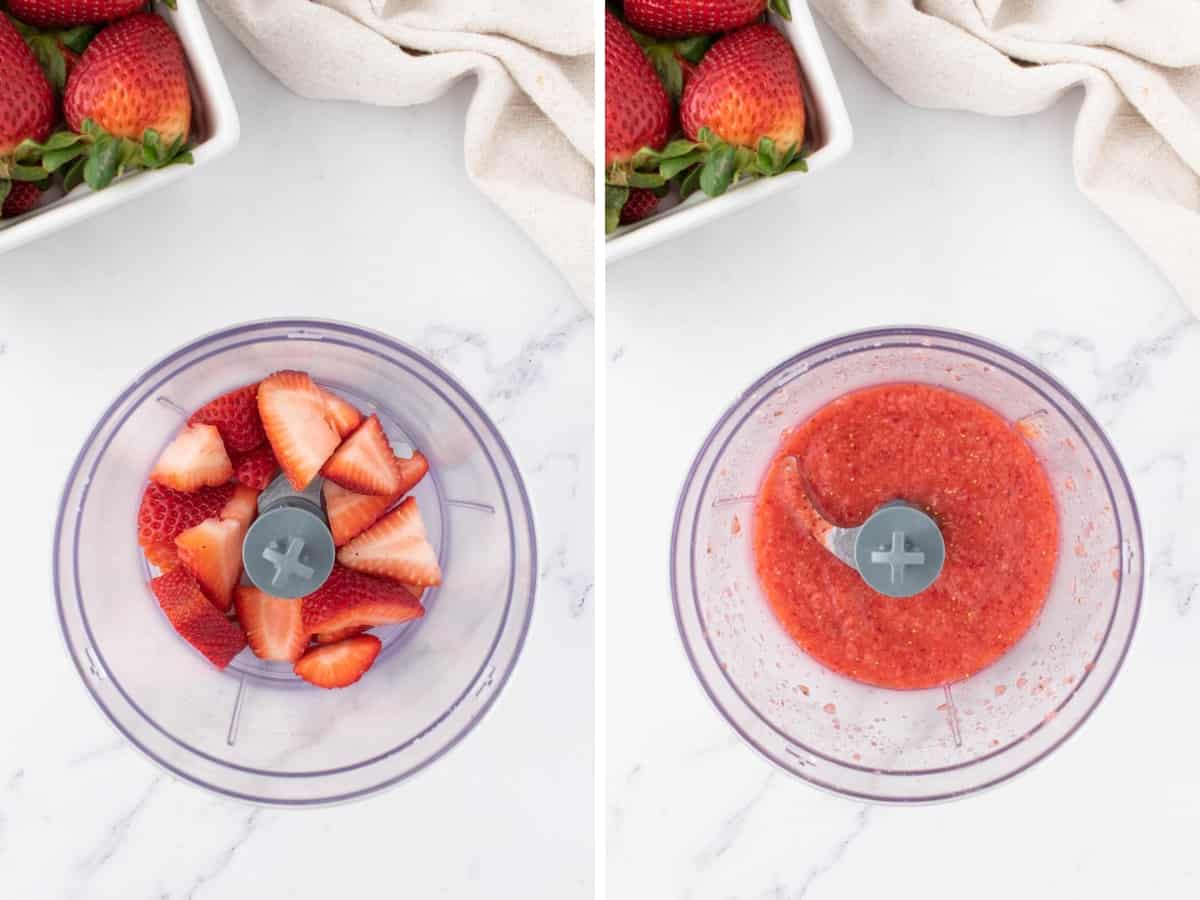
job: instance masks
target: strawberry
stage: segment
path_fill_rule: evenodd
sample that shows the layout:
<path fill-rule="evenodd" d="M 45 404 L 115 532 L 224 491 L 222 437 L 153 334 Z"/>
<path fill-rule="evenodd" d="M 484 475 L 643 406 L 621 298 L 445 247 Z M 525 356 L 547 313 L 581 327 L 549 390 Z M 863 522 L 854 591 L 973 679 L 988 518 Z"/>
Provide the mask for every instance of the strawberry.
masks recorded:
<path fill-rule="evenodd" d="M 323 388 L 319 388 L 324 398 L 333 424 L 341 437 L 345 438 L 355 431 L 364 419 L 360 411 L 351 404 L 336 394 Z"/>
<path fill-rule="evenodd" d="M 242 575 L 242 545 L 247 528 L 236 518 L 210 518 L 181 533 L 175 541 L 180 563 L 194 578 L 210 601 L 220 610 L 227 611 L 233 602 L 233 592 Z"/>
<path fill-rule="evenodd" d="M 429 543 L 415 498 L 409 497 L 395 509 L 340 549 L 336 558 L 343 565 L 358 571 L 390 578 L 408 584 L 431 587 L 440 583 L 441 575 L 435 551 Z"/>
<path fill-rule="evenodd" d="M 341 442 L 341 438 L 329 414 L 323 394 L 307 373 L 284 371 L 271 375 L 258 386 L 258 406 L 263 426 L 275 456 L 292 486 L 300 492 L 306 488 Z"/>
<path fill-rule="evenodd" d="M 260 658 L 266 660 L 296 662 L 303 654 L 308 643 L 309 633 L 304 628 L 300 601 L 274 597 L 252 586 L 238 586 L 235 590 L 235 602 L 238 620 L 243 628 L 251 650 Z"/>
<path fill-rule="evenodd" d="M 145 7 L 145 0 L 8 0 L 8 9 L 11 14 L 26 23 L 43 28 L 66 28 L 79 25 L 100 23 L 126 17 Z M 174 8 L 174 2 L 169 2 L 170 7 Z"/>
<path fill-rule="evenodd" d="M 356 493 L 378 496 L 394 496 L 400 493 L 400 473 L 395 461 L 395 456 L 381 423 L 376 415 L 371 415 L 338 448 L 322 468 L 322 474 L 328 479 L 343 487 Z"/>
<path fill-rule="evenodd" d="M 625 0 L 624 13 L 630 25 L 648 34 L 666 38 L 675 38 L 733 30 L 749 24 L 764 14 L 769 7 L 787 20 L 791 18 L 788 0 L 692 0 Z"/>
<path fill-rule="evenodd" d="M 173 540 L 169 541 L 155 542 L 146 545 L 142 548 L 149 563 L 165 573 L 179 565 L 179 559 L 177 549 Z"/>
<path fill-rule="evenodd" d="M 657 207 L 659 199 L 655 192 L 648 189 L 636 188 L 631 190 L 628 198 L 620 213 L 620 224 L 633 224 L 651 215 Z"/>
<path fill-rule="evenodd" d="M 686 195 L 698 185 L 708 196 L 719 196 L 743 175 L 769 175 L 808 170 L 803 149 L 806 121 L 800 66 L 791 43 L 770 25 L 752 25 L 722 37 L 707 52 L 683 94 L 679 115 L 685 134 L 694 144 L 691 153 L 669 161 L 677 174 L 680 160 L 700 162 L 683 181 L 680 192 Z"/>
<path fill-rule="evenodd" d="M 144 549 L 156 544 L 169 544 L 174 552 L 174 539 L 183 531 L 210 517 L 219 516 L 234 495 L 235 485 L 226 483 L 215 487 L 202 488 L 190 493 L 173 490 L 151 482 L 144 492 L 138 514 L 138 542 Z"/>
<path fill-rule="evenodd" d="M 172 164 L 193 162 L 186 145 L 192 113 L 185 56 L 179 38 L 160 16 L 149 13 L 136 13 L 105 27 L 89 44 L 67 79 L 63 101 L 65 118 L 70 130 L 53 135 L 42 149 L 41 163 L 48 172 L 67 166 L 63 185 L 69 190 L 84 180 L 95 190 L 104 188 L 126 170 L 161 168 Z"/>
<path fill-rule="evenodd" d="M 270 445 L 265 445 L 254 450 L 234 458 L 235 478 L 242 484 L 259 491 L 264 490 L 274 478 L 279 468 Z"/>
<path fill-rule="evenodd" d="M 317 647 L 306 652 L 294 666 L 294 673 L 309 683 L 326 689 L 346 687 L 358 681 L 376 659 L 382 647 L 380 640 L 372 635 L 361 635 L 335 643 Z"/>
<path fill-rule="evenodd" d="M 27 150 L 20 146 L 26 141 L 40 142 L 46 139 L 55 121 L 56 105 L 54 93 L 34 54 L 9 18 L 0 12 L 0 207 L 4 216 L 20 213 L 9 213 L 7 199 L 14 183 L 43 181 L 47 174 L 46 170 L 27 157 Z M 19 209 L 29 203 L 31 198 L 26 188 L 22 188 L 13 208 Z"/>
<path fill-rule="evenodd" d="M 224 669 L 229 663 L 246 645 L 245 637 L 237 624 L 229 620 L 210 603 L 192 577 L 184 568 L 179 567 L 150 581 L 150 586 L 167 618 L 178 633 L 220 669 Z"/>
<path fill-rule="evenodd" d="M 0 218 L 14 218 L 32 210 L 40 200 L 42 191 L 39 185 L 31 182 L 16 181 L 11 183 L 11 186 L 6 197 L 0 205 Z"/>
<path fill-rule="evenodd" d="M 375 496 L 359 494 L 347 490 L 327 479 L 323 486 L 323 495 L 328 518 L 335 545 L 340 547 L 374 524 L 393 503 L 397 500 L 400 496 Z"/>
<path fill-rule="evenodd" d="M 317 644 L 331 644 L 363 633 L 368 630 L 367 626 L 350 626 L 337 630 L 317 633 L 312 636 L 313 641 Z"/>
<path fill-rule="evenodd" d="M 233 467 L 216 428 L 209 425 L 187 425 L 176 437 L 160 456 L 150 475 L 150 480 L 178 491 L 194 491 L 204 486 L 216 486 L 227 482 L 233 473 Z"/>
<path fill-rule="evenodd" d="M 218 518 L 235 520 L 242 526 L 244 530 L 248 530 L 258 513 L 257 501 L 259 492 L 253 488 L 240 484 L 235 487 L 233 495 L 221 510 Z"/>
<path fill-rule="evenodd" d="M 361 573 L 340 565 L 335 565 L 328 579 L 317 591 L 303 598 L 301 602 L 306 633 L 327 634 L 357 627 L 371 627 L 408 621 L 423 616 L 424 610 L 419 601 L 404 586 L 389 580 Z"/>
<path fill-rule="evenodd" d="M 258 383 L 236 389 L 219 397 L 197 410 L 188 420 L 188 424 L 206 424 L 215 426 L 219 432 L 225 446 L 230 453 L 243 454 L 264 445 L 266 440 L 257 406 Z"/>

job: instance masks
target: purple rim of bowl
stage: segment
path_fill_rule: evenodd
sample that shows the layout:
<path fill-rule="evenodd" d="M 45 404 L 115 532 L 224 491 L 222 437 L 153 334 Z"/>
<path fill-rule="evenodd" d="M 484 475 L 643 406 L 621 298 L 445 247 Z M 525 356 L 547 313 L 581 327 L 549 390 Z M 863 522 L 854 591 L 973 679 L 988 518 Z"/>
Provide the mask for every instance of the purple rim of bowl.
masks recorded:
<path fill-rule="evenodd" d="M 112 726 L 152 762 L 179 778 L 214 793 L 258 804 L 285 807 L 325 806 L 361 799 L 401 783 L 439 760 L 474 730 L 501 694 L 521 656 L 530 626 L 538 584 L 538 562 L 534 514 L 524 480 L 510 449 L 487 413 L 454 377 L 415 348 L 373 330 L 323 319 L 272 319 L 254 321 L 207 333 L 166 355 L 135 378 L 104 411 L 81 446 L 66 479 L 56 519 L 53 545 L 52 576 L 60 631 L 82 683 Z M 265 798 L 227 789 L 202 780 L 160 758 L 118 722 L 93 687 L 82 665 L 83 654 L 73 645 L 66 620 L 58 562 L 70 491 L 78 476 L 85 456 L 116 411 L 136 392 L 182 357 L 198 352 L 212 342 L 248 337 L 243 343 L 224 346 L 217 353 L 261 342 L 261 333 L 284 329 L 290 332 L 312 328 L 335 332 L 335 336 L 322 335 L 318 340 L 363 351 L 403 367 L 447 401 L 447 391 L 404 364 L 411 361 L 433 372 L 486 426 L 514 480 L 518 499 L 528 523 L 530 586 L 527 609 L 508 667 L 496 673 L 493 691 L 452 740 L 421 763 L 373 785 L 347 793 L 296 800 Z M 241 766 L 220 759 L 178 740 L 144 712 L 112 675 L 96 642 L 91 639 L 89 648 L 124 701 L 151 727 L 190 753 L 222 767 L 277 779 L 319 778 L 368 767 L 425 738 L 455 710 L 475 686 L 507 628 L 514 600 L 510 590 L 501 621 L 485 659 L 456 701 L 422 731 L 398 746 L 352 765 L 311 772 L 279 772 Z M 77 598 L 84 595 L 78 580 L 78 530 L 73 538 L 71 574 Z M 383 345 L 387 353 L 354 345 L 352 339 Z M 80 618 L 90 639 L 92 635 L 85 610 L 79 605 Z M 509 530 L 515 532 L 512 510 L 505 502 Z M 488 462 L 497 480 L 501 480 L 495 459 L 488 455 Z M 471 422 L 463 422 L 478 439 L 479 432 Z M 515 550 L 510 547 L 510 568 L 515 569 Z M 79 504 L 79 512 L 86 503 L 90 482 Z M 287 335 L 270 340 L 288 340 Z"/>
<path fill-rule="evenodd" d="M 973 795 L 1016 777 L 1047 757 L 1074 735 L 1100 704 L 1123 666 L 1138 625 L 1145 582 L 1144 564 L 1133 597 L 1134 608 L 1128 634 L 1112 670 L 1095 699 L 1063 735 L 1029 761 L 1000 776 L 963 789 L 903 798 L 850 790 L 803 773 L 772 754 L 741 727 L 713 691 L 687 635 L 683 618 L 684 599 L 676 574 L 685 505 L 703 459 L 741 402 L 797 365 L 852 343 L 853 349 L 831 355 L 821 366 L 876 348 L 857 346 L 863 342 L 902 339 L 888 348 L 933 349 L 931 342 L 941 339 L 963 343 L 1014 364 L 1017 370 L 1005 367 L 1005 372 L 1036 392 L 1044 400 L 1062 413 L 1062 405 L 1023 375 L 1022 369 L 1037 376 L 1061 395 L 1076 415 L 1094 431 L 1101 450 L 1106 454 L 1130 503 L 1133 545 L 1139 559 L 1144 560 L 1143 531 L 1133 490 L 1122 463 L 1101 425 L 1061 382 L 1014 351 L 969 333 L 921 326 L 899 326 L 844 333 L 812 346 L 776 365 L 738 395 L 719 417 L 693 459 L 679 493 L 673 520 L 670 550 L 670 582 L 675 621 L 684 653 L 707 697 L 730 726 L 755 751 L 773 765 L 814 786 L 846 798 L 899 805 L 917 805 Z M 724 681 L 751 714 L 777 735 L 811 755 L 842 769 L 892 776 L 924 776 L 962 770 L 1000 756 L 1045 726 L 1045 721 L 1014 742 L 964 763 L 931 769 L 900 771 L 858 766 L 817 751 L 780 730 L 760 713 L 727 674 L 723 672 Z M 693 546 L 700 510 L 698 503 L 687 542 L 689 575 L 692 585 L 696 584 Z M 1109 498 L 1115 500 L 1111 484 L 1092 443 L 1080 435 L 1094 460 Z M 718 458 L 740 426 L 770 396 L 769 392 L 743 415 L 717 452 Z M 1097 659 L 1106 649 L 1118 608 L 1115 604 L 1096 654 Z M 1055 710 L 1060 712 L 1092 675 L 1088 671 Z M 996 360 L 953 348 L 955 352 L 994 366 Z M 705 622 L 698 599 L 691 590 L 697 622 Z M 1115 518 L 1119 547 L 1127 540 L 1119 518 Z M 712 473 L 710 468 L 697 495 L 704 496 Z M 1121 566 L 1118 597 L 1127 574 Z"/>

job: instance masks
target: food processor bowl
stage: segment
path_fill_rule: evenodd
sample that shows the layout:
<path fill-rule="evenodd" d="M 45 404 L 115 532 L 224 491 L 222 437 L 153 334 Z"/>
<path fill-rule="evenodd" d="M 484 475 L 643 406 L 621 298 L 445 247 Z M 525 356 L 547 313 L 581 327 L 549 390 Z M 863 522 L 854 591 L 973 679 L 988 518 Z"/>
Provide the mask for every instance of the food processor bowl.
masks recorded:
<path fill-rule="evenodd" d="M 677 506 L 671 549 L 671 580 L 677 624 L 692 666 L 716 708 L 746 741 L 774 764 L 817 786 L 854 798 L 898 804 L 957 798 L 1003 782 L 1047 756 L 1081 726 L 1106 693 L 1122 664 L 1138 620 L 1145 566 L 1141 528 L 1131 486 L 1112 447 L 1094 419 L 1060 383 L 1022 358 L 977 336 L 923 328 L 892 328 L 855 333 L 822 343 L 784 362 L 757 380 L 717 422 L 691 466 Z M 1041 615 L 1024 637 L 996 662 L 967 679 L 934 689 L 901 691 L 874 687 L 833 673 L 804 653 L 775 618 L 756 574 L 752 532 L 755 495 L 784 432 L 846 392 L 881 384 L 903 382 L 936 385 L 975 398 L 1015 424 L 1039 457 L 1052 486 L 1061 525 L 1057 569 Z"/>
<path fill-rule="evenodd" d="M 157 363 L 120 394 L 88 437 L 69 475 L 60 506 L 54 546 L 54 582 L 63 635 L 85 685 L 116 729 L 155 762 L 182 779 L 224 795 L 262 804 L 305 806 L 353 800 L 398 783 L 441 757 L 473 728 L 496 699 L 519 656 L 531 619 L 537 574 L 534 526 L 528 495 L 510 450 L 482 409 L 450 375 L 414 349 L 379 333 L 332 322 L 297 320 L 246 324 L 200 338 Z M 153 574 L 137 543 L 137 512 L 149 471 L 189 413 L 220 394 L 283 369 L 302 370 L 367 413 L 377 413 L 393 446 L 402 457 L 415 447 L 428 457 L 430 474 L 413 490 L 444 574 L 444 582 L 421 597 L 427 613 L 421 620 L 375 629 L 384 644 L 378 660 L 360 682 L 344 690 L 323 691 L 299 680 L 288 663 L 264 662 L 246 650 L 219 672 L 175 633 L 146 584 Z"/>

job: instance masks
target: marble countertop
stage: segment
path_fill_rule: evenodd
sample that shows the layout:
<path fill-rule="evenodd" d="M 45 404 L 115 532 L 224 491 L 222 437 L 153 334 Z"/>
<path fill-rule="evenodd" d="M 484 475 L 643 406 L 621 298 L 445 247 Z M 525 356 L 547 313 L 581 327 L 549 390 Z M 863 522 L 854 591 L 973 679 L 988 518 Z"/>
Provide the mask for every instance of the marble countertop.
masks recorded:
<path fill-rule="evenodd" d="M 232 155 L 116 211 L 0 258 L 0 392 L 6 400 L 0 466 L 9 476 L 0 531 L 5 566 L 0 745 L 0 897 L 25 900 L 193 900 L 377 896 L 495 898 L 498 885 L 520 885 L 520 897 L 558 900 L 591 897 L 593 872 L 592 629 L 593 326 L 559 275 L 516 228 L 469 183 L 462 165 L 463 116 L 472 88 L 466 83 L 430 106 L 402 111 L 306 101 L 288 94 L 210 17 L 207 17 L 244 123 L 241 145 Z M 508 440 L 530 486 L 537 515 L 543 573 L 530 638 L 512 678 L 484 722 L 455 751 L 407 784 L 364 802 L 313 811 L 259 809 L 222 799 L 170 779 L 120 739 L 91 702 L 62 647 L 50 587 L 50 545 L 57 498 L 71 461 L 97 416 L 127 382 L 164 353 L 199 335 L 239 321 L 279 316 L 331 317 L 387 332 L 430 353 L 476 395 Z M 377 166 L 357 166 L 348 156 L 383 161 L 394 172 L 421 172 L 420 178 L 383 178 Z"/>
<path fill-rule="evenodd" d="M 1200 831 L 1200 721 L 1193 694 L 1200 677 L 1200 565 L 1195 510 L 1200 508 L 1200 325 L 1133 243 L 1076 191 L 1071 168 L 1071 135 L 1078 94 L 1038 116 L 1005 120 L 909 108 L 872 77 L 826 28 L 822 30 L 856 128 L 856 146 L 846 161 L 795 190 L 607 268 L 608 529 L 607 843 L 609 896 L 688 900 L 855 900 L 875 896 L 986 900 L 1023 896 L 1064 898 L 1193 897 L 1200 895 L 1196 837 Z M 739 740 L 703 695 L 679 646 L 667 583 L 668 546 L 676 496 L 692 457 L 718 416 L 743 388 L 774 363 L 823 338 L 855 329 L 897 323 L 929 324 L 976 332 L 1019 351 L 1057 375 L 1091 409 L 1108 432 L 1132 477 L 1145 524 L 1150 572 L 1140 626 L 1125 668 L 1091 720 L 1055 754 L 1012 783 L 966 801 L 918 808 L 869 806 L 824 794 L 774 769 Z"/>

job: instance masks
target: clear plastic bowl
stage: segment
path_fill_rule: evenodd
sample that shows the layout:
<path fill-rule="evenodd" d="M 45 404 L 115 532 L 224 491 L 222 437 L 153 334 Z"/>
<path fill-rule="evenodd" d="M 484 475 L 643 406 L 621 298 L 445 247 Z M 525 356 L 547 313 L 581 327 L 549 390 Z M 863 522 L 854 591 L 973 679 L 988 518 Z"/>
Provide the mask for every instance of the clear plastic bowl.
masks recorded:
<path fill-rule="evenodd" d="M 736 731 L 772 763 L 813 784 L 847 796 L 881 802 L 925 802 L 955 798 L 1001 783 L 1043 759 L 1079 728 L 1103 697 L 1122 664 L 1137 624 L 1144 577 L 1142 532 L 1130 484 L 1110 443 L 1089 413 L 1052 377 L 1005 349 L 971 335 L 921 328 L 897 328 L 848 334 L 806 350 L 765 374 L 719 419 L 693 463 L 677 506 L 671 549 L 671 579 L 677 622 L 689 658 L 707 694 Z M 1045 607 L 1032 629 L 1002 659 L 968 679 L 937 690 L 896 691 L 869 686 L 833 673 L 803 653 L 776 620 L 758 583 L 752 550 L 753 502 L 762 476 L 785 430 L 847 391 L 894 381 L 938 385 L 974 397 L 1022 427 L 1052 481 L 1060 519 L 1059 563 Z"/>
<path fill-rule="evenodd" d="M 86 687 L 118 730 L 150 758 L 178 777 L 221 794 L 257 803 L 298 806 L 353 800 L 398 783 L 441 757 L 474 727 L 499 694 L 519 655 L 531 620 L 537 572 L 534 524 L 527 492 L 511 454 L 491 421 L 458 382 L 411 347 L 361 328 L 319 321 L 272 321 L 238 326 L 197 340 L 151 367 L 115 400 L 88 438 L 67 479 L 55 532 L 54 581 L 63 635 Z M 353 687 L 332 692 L 314 688 L 294 677 L 288 664 L 262 662 L 247 650 L 219 672 L 175 633 L 145 583 L 152 575 L 136 541 L 136 514 L 151 466 L 187 415 L 212 397 L 281 369 L 302 369 L 364 410 L 377 412 L 398 452 L 415 445 L 430 459 L 430 474 L 415 492 L 444 573 L 444 584 L 422 596 L 428 614 L 419 621 L 375 630 L 385 644 L 373 668 Z"/>

